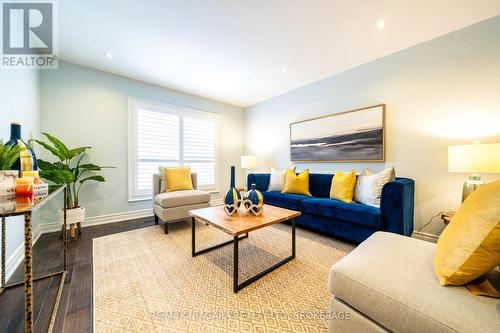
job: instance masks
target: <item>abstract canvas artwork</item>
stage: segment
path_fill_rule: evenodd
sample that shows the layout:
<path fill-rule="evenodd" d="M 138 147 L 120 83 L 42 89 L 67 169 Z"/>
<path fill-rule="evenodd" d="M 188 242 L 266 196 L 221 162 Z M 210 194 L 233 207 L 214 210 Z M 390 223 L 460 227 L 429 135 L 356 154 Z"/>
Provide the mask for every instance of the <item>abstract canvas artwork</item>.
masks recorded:
<path fill-rule="evenodd" d="M 290 124 L 291 156 L 291 161 L 341 162 L 385 161 L 385 104 L 373 106 L 297 122 Z"/>

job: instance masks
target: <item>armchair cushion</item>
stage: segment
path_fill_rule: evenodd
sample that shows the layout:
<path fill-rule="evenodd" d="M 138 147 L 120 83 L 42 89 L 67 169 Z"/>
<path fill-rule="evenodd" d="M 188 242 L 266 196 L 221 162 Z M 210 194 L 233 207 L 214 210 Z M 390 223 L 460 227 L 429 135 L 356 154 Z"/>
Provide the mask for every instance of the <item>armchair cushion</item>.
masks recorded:
<path fill-rule="evenodd" d="M 166 192 L 166 186 L 165 171 L 165 167 L 159 167 L 159 173 L 153 175 L 153 197 L 160 193 Z M 193 189 L 197 190 L 197 173 L 191 173 L 191 178 Z"/>
<path fill-rule="evenodd" d="M 178 191 L 161 193 L 155 196 L 154 201 L 155 203 L 163 208 L 170 208 L 184 206 L 206 203 L 210 202 L 210 197 L 209 193 L 203 191 L 195 190 L 180 190 Z"/>
<path fill-rule="evenodd" d="M 181 190 L 194 190 L 191 178 L 191 171 L 189 167 L 177 167 L 175 168 L 164 168 L 165 177 L 166 185 L 166 192 L 171 192 Z"/>

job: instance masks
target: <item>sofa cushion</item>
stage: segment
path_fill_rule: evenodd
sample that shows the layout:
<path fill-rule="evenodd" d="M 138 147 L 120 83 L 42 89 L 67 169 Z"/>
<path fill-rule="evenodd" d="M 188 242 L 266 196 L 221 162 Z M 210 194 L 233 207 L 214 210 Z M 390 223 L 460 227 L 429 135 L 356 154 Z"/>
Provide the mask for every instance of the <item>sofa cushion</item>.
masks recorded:
<path fill-rule="evenodd" d="M 465 284 L 479 277 L 500 264 L 500 180 L 485 185 L 476 190 L 467 197 L 439 238 L 435 258 L 435 271 L 442 285 L 460 285 Z"/>
<path fill-rule="evenodd" d="M 210 197 L 209 193 L 203 191 L 195 190 L 180 190 L 178 191 L 170 192 L 166 192 L 156 195 L 154 200 L 156 204 L 157 204 L 163 208 L 169 208 L 183 206 L 205 203 L 207 203 L 210 201 Z"/>
<path fill-rule="evenodd" d="M 311 195 L 309 191 L 309 170 L 307 169 L 297 174 L 294 169 L 288 169 L 286 172 L 284 188 L 281 193 L 294 194 Z"/>
<path fill-rule="evenodd" d="M 310 198 L 302 203 L 302 212 L 315 215 L 332 218 L 365 226 L 376 229 L 381 228 L 381 216 L 379 208 L 353 202 L 351 203 L 346 203 L 338 200 L 326 198 L 316 198 L 312 199 Z"/>
<path fill-rule="evenodd" d="M 272 191 L 267 192 L 262 192 L 264 199 L 264 203 L 267 204 L 289 209 L 296 210 L 301 210 L 301 204 L 305 199 L 309 199 L 312 197 L 307 195 L 293 194 L 285 194 L 280 192 Z"/>
<path fill-rule="evenodd" d="M 354 189 L 356 182 L 356 177 L 355 170 L 351 170 L 353 171 L 346 173 L 341 172 L 343 171 L 338 171 L 333 178 L 330 193 L 330 198 L 336 199 L 345 202 L 350 203 L 353 201 Z"/>
<path fill-rule="evenodd" d="M 329 291 L 343 301 L 391 331 L 400 332 L 498 332 L 500 318 L 497 313 L 497 299 L 473 296 L 464 286 L 441 286 L 434 272 L 433 260 L 436 244 L 385 232 L 377 232 L 332 267 L 329 278 Z"/>
<path fill-rule="evenodd" d="M 319 198 L 330 198 L 330 192 L 332 181 L 334 174 L 318 174 L 310 173 L 309 180 L 309 190 L 312 196 Z"/>

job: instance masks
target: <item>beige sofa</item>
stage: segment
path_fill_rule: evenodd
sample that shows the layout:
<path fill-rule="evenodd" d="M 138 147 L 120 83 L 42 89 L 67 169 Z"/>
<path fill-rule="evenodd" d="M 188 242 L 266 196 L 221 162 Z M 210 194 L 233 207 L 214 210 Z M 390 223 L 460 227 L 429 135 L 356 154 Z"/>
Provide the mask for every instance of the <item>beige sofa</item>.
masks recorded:
<path fill-rule="evenodd" d="M 341 333 L 346 332 L 416 332 L 500 332 L 500 299 L 472 295 L 465 287 L 457 286 L 442 287 L 434 273 L 434 255 L 436 244 L 385 232 L 377 232 L 332 267 L 329 277 L 329 290 L 332 295 L 330 306 L 329 332 Z M 494 284 L 500 280 L 500 273 L 492 270 L 488 278 Z"/>
<path fill-rule="evenodd" d="M 196 173 L 192 173 L 191 176 L 194 190 L 183 190 L 171 192 L 162 192 L 161 176 L 157 174 L 153 175 L 153 206 L 155 221 L 155 225 L 160 220 L 164 222 L 164 226 L 165 234 L 168 234 L 168 223 L 177 221 L 189 218 L 189 210 L 207 207 L 209 206 L 210 197 L 209 193 L 203 191 L 197 190 L 197 177 Z"/>

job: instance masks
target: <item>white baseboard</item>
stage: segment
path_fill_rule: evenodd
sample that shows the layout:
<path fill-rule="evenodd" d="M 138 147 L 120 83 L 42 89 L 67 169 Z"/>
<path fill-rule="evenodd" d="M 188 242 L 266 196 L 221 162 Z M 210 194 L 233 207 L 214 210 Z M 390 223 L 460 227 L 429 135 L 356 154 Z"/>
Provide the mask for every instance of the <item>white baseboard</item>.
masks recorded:
<path fill-rule="evenodd" d="M 422 232 L 414 231 L 411 237 L 427 241 L 431 242 L 436 243 L 439 237 L 439 236 L 434 234 Z"/>
<path fill-rule="evenodd" d="M 117 213 L 104 215 L 91 217 L 86 218 L 84 222 L 82 223 L 82 227 L 86 227 L 105 224 L 125 221 L 128 220 L 143 218 L 153 216 L 153 212 L 152 209 L 145 209 L 141 210 L 131 211 L 121 213 Z M 54 222 L 44 223 L 40 225 L 41 234 L 59 231 L 62 225 L 58 222 Z M 222 199 L 215 199 L 210 202 L 211 206 L 218 205 L 223 203 Z"/>
<path fill-rule="evenodd" d="M 144 209 L 142 210 L 130 211 L 126 212 L 90 217 L 85 219 L 85 226 L 91 226 L 104 224 L 111 223 L 121 222 L 123 221 L 142 218 L 151 217 L 153 216 L 153 209 Z"/>
<path fill-rule="evenodd" d="M 24 258 L 24 244 L 22 243 L 6 260 L 6 281 L 10 281 L 9 280 L 12 276 L 18 267 L 22 262 Z"/>
<path fill-rule="evenodd" d="M 12 276 L 17 269 L 22 263 L 24 258 L 24 240 L 16 249 L 6 260 L 6 265 L 5 269 L 6 277 L 7 282 Z M 41 235 L 40 228 L 38 228 L 33 230 L 32 236 L 33 242 L 33 246 L 37 242 Z"/>
<path fill-rule="evenodd" d="M 152 209 L 145 209 L 141 210 L 131 211 L 120 213 L 110 214 L 98 216 L 90 217 L 86 218 L 84 222 L 82 223 L 82 227 L 86 227 L 104 224 L 120 222 L 128 220 L 149 217 L 153 216 L 153 212 Z M 47 233 L 59 231 L 62 225 L 58 222 L 42 223 L 40 227 L 42 234 Z"/>

